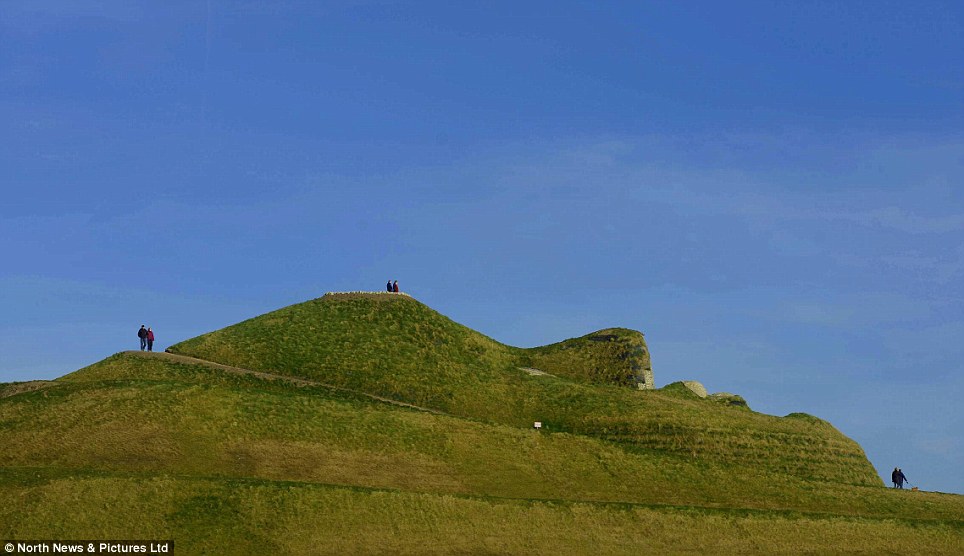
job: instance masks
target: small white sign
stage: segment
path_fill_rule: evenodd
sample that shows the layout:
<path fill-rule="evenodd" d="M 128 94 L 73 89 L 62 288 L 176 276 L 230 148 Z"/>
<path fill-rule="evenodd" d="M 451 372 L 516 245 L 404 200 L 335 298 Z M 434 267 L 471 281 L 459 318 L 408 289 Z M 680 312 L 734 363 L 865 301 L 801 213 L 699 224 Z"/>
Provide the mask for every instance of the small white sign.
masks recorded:
<path fill-rule="evenodd" d="M 534 428 L 537 429 L 541 429 L 542 427 L 542 422 L 534 422 Z"/>

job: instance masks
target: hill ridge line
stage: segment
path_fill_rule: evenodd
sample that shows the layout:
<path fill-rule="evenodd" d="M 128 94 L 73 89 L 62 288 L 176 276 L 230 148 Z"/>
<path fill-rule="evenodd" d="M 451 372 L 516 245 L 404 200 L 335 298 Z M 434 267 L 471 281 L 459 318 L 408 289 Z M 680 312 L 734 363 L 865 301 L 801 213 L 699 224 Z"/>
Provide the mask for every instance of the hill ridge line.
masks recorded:
<path fill-rule="evenodd" d="M 380 396 L 361 391 L 355 390 L 317 381 L 231 366 L 190 356 L 165 352 L 146 352 L 131 350 L 122 353 L 129 355 L 151 358 L 159 357 L 183 364 L 197 364 L 232 373 L 253 376 L 271 381 L 278 380 L 291 383 L 300 386 L 317 386 L 362 396 L 381 402 L 439 415 L 451 415 L 446 412 Z"/>
<path fill-rule="evenodd" d="M 325 293 L 322 297 L 337 296 L 354 296 L 358 295 L 387 296 L 401 296 L 414 299 L 414 297 L 407 293 L 403 292 L 373 291 L 368 291 L 358 290 L 356 291 L 330 291 Z"/>

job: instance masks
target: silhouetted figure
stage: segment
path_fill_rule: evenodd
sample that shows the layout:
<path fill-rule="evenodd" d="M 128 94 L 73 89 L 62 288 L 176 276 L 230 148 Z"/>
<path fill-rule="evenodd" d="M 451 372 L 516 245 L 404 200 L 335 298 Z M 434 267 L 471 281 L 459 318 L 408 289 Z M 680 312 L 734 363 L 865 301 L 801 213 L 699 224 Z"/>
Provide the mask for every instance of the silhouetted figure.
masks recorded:
<path fill-rule="evenodd" d="M 398 293 L 399 291 L 398 282 L 399 281 L 395 280 L 392 287 L 393 287 L 393 290 L 391 290 L 395 293 Z"/>
<path fill-rule="evenodd" d="M 393 287 L 392 282 L 390 279 L 387 283 L 387 290 L 388 292 L 392 292 L 394 291 Z"/>
<path fill-rule="evenodd" d="M 153 345 L 155 337 L 152 329 L 148 326 L 146 338 L 147 342 L 147 351 L 151 352 Z"/>
<path fill-rule="evenodd" d="M 893 488 L 898 488 L 898 483 L 899 479 L 898 479 L 900 471 L 896 466 L 892 472 L 892 478 Z"/>
<path fill-rule="evenodd" d="M 897 468 L 897 488 L 902 489 L 903 489 L 903 483 L 908 480 L 907 479 L 900 468 Z"/>
<path fill-rule="evenodd" d="M 144 351 L 147 346 L 147 339 L 148 333 L 144 325 L 142 325 L 138 331 L 137 335 L 140 340 L 140 351 Z"/>

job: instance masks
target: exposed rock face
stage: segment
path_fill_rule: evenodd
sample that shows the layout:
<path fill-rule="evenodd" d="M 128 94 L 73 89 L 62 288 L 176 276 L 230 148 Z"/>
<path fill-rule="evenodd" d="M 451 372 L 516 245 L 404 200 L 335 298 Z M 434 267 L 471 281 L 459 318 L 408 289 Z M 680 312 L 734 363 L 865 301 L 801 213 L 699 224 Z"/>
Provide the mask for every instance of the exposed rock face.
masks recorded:
<path fill-rule="evenodd" d="M 707 391 L 703 385 L 696 381 L 678 381 L 667 385 L 659 389 L 661 392 L 689 399 L 701 399 L 725 405 L 739 408 L 749 410 L 748 404 L 743 397 L 735 394 L 723 392 L 711 394 L 707 395 Z"/>
<path fill-rule="evenodd" d="M 683 385 L 690 390 L 700 398 L 705 398 L 709 395 L 706 389 L 700 382 L 696 381 L 688 380 L 690 381 L 682 381 Z"/>
<path fill-rule="evenodd" d="M 570 339 L 551 345 L 525 350 L 524 365 L 534 367 L 556 375 L 597 383 L 617 384 L 642 389 L 654 389 L 654 380 L 650 356 L 643 334 L 637 331 L 620 328 L 612 328 L 598 331 L 579 338 Z"/>
<path fill-rule="evenodd" d="M 708 399 L 727 405 L 746 408 L 749 409 L 746 400 L 741 396 L 731 393 L 722 392 L 709 395 Z"/>
<path fill-rule="evenodd" d="M 702 388 L 705 393 L 705 388 L 703 388 L 701 384 L 695 381 L 677 381 L 666 385 L 659 389 L 662 392 L 687 399 L 702 399 L 702 396 L 694 389 L 694 385 L 698 386 L 697 390 Z"/>

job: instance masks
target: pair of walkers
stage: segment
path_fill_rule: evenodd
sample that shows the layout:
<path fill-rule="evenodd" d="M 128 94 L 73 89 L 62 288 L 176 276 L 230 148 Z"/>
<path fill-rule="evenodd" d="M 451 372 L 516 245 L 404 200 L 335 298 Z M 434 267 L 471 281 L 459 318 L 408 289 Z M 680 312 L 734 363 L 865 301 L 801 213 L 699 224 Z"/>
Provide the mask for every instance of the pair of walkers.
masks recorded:
<path fill-rule="evenodd" d="M 151 328 L 142 325 L 137 334 L 140 340 L 140 351 L 152 351 L 155 336 Z"/>
<path fill-rule="evenodd" d="M 905 481 L 909 483 L 906 477 L 900 468 L 895 467 L 892 473 L 892 481 L 894 485 L 893 489 L 894 488 L 903 489 L 903 484 Z"/>
<path fill-rule="evenodd" d="M 396 279 L 395 281 L 389 280 L 386 285 L 387 291 L 390 292 L 398 293 L 399 291 L 398 282 Z"/>

